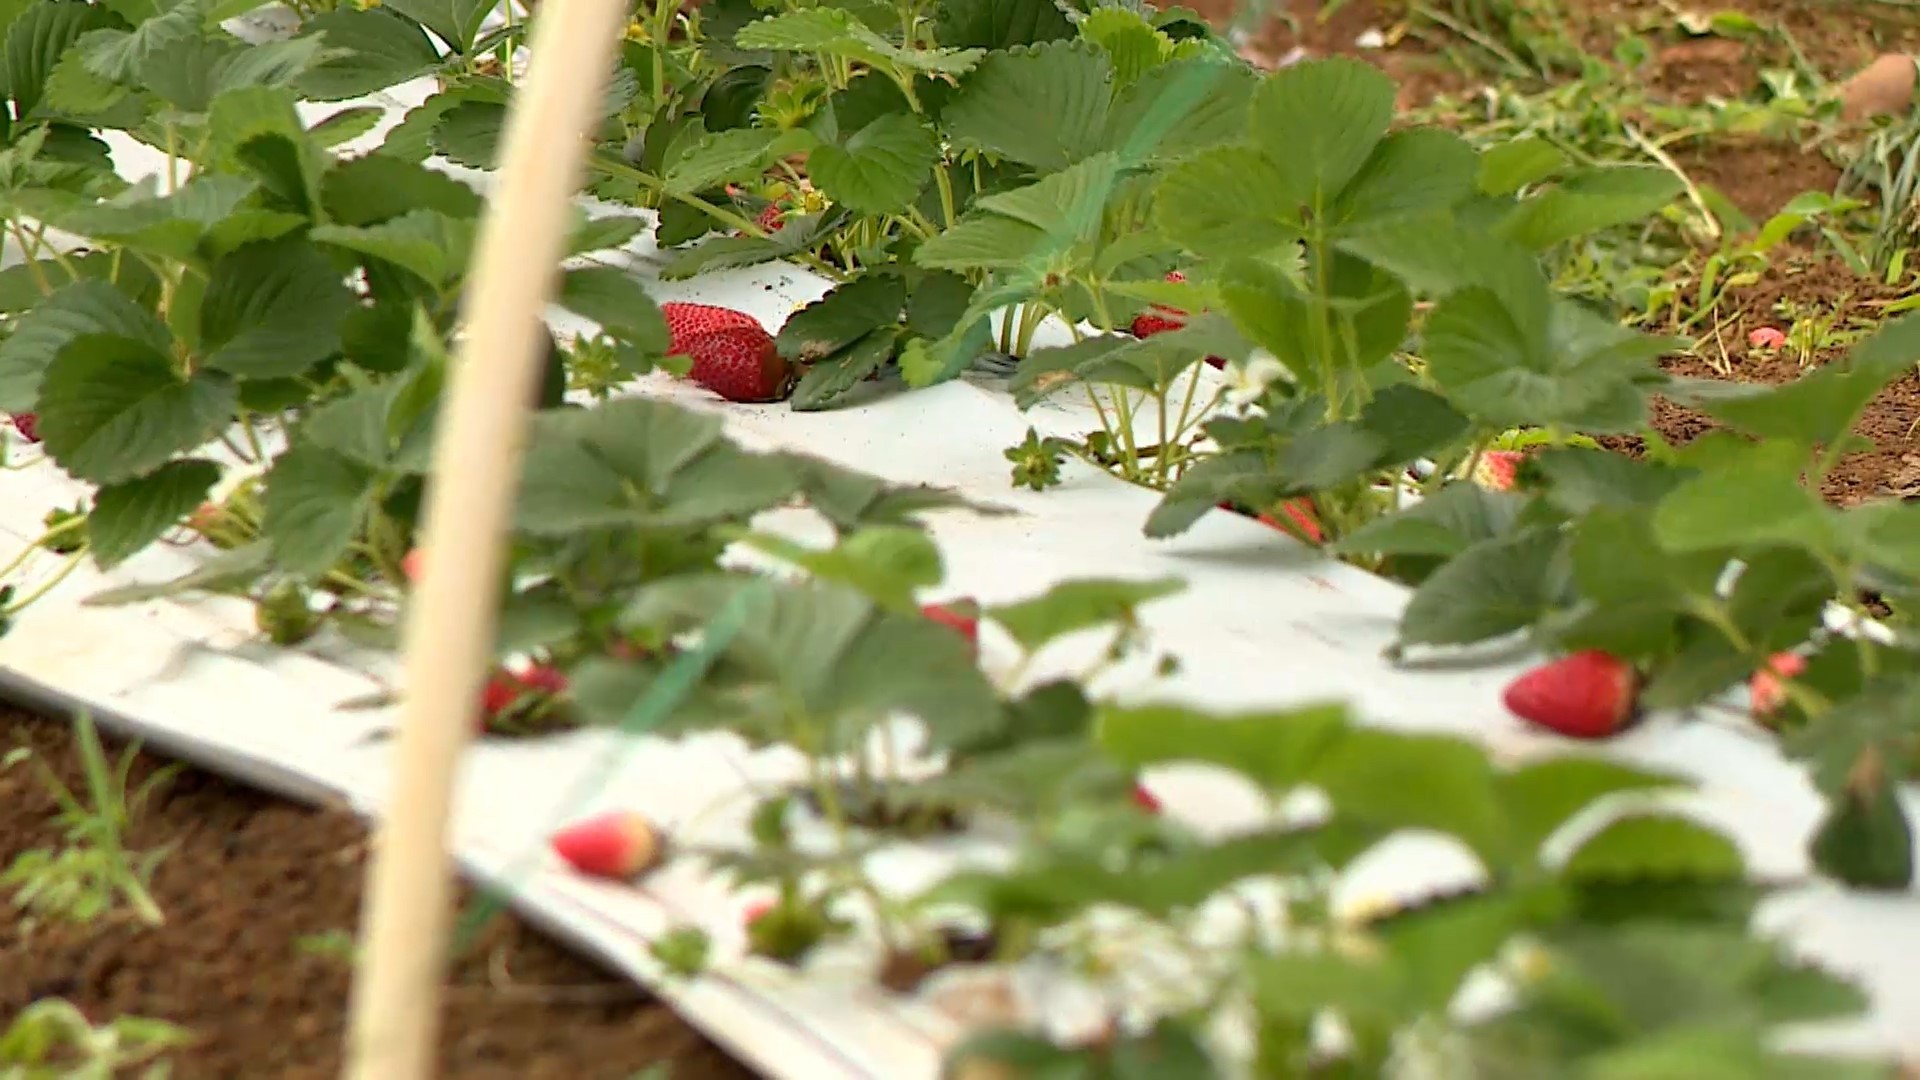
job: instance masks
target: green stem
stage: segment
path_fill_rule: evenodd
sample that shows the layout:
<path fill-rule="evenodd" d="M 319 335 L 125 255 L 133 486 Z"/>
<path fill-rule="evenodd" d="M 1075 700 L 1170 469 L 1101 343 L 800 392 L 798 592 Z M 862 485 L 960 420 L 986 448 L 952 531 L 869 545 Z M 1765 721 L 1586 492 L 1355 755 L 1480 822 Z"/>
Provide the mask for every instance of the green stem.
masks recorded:
<path fill-rule="evenodd" d="M 0 609 L 0 616 L 8 616 L 15 615 L 46 595 L 69 576 L 90 549 L 87 545 L 83 545 L 69 556 L 60 570 L 25 596 Z"/>

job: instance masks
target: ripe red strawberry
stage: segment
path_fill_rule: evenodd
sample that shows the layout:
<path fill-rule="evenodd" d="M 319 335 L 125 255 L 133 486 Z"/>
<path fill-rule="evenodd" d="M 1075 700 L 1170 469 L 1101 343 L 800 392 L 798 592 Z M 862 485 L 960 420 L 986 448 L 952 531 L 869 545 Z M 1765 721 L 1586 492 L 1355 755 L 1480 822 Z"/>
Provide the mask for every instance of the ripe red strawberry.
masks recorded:
<path fill-rule="evenodd" d="M 1280 508 L 1301 534 L 1314 544 L 1324 543 L 1324 535 L 1315 515 L 1311 501 L 1305 497 L 1299 497 L 1283 503 Z M 1278 521 L 1268 514 L 1261 514 L 1257 520 L 1270 527 L 1287 531 Z"/>
<path fill-rule="evenodd" d="M 564 693 L 569 685 L 565 674 L 552 666 L 541 664 L 533 664 L 516 675 L 522 687 L 533 692 L 552 694 Z"/>
<path fill-rule="evenodd" d="M 568 826 L 551 836 L 550 845 L 558 855 L 577 871 L 592 876 L 618 880 L 628 879 L 653 866 L 661 855 L 661 845 L 655 829 L 639 813 L 615 811 Z"/>
<path fill-rule="evenodd" d="M 1750 712 L 1756 719 L 1770 715 L 1787 702 L 1787 695 L 1783 683 L 1804 673 L 1807 667 L 1807 659 L 1794 652 L 1781 652 L 1773 655 L 1762 669 L 1755 672 L 1750 678 Z"/>
<path fill-rule="evenodd" d="M 696 335 L 687 341 L 685 351 L 693 360 L 690 378 L 727 400 L 746 403 L 776 401 L 785 397 L 791 385 L 792 366 L 779 354 L 772 337 L 758 326 L 733 326 Z"/>
<path fill-rule="evenodd" d="M 517 704 L 524 692 L 524 688 L 512 674 L 503 670 L 490 675 L 481 692 L 482 727 Z"/>
<path fill-rule="evenodd" d="M 23 439 L 30 443 L 37 443 L 41 441 L 37 433 L 37 414 L 32 413 L 10 414 L 9 420 L 12 426 Z"/>
<path fill-rule="evenodd" d="M 409 582 L 418 582 L 424 574 L 424 552 L 419 547 L 408 551 L 402 560 L 401 565 L 402 572 Z"/>
<path fill-rule="evenodd" d="M 659 305 L 670 332 L 669 354 L 684 355 L 688 353 L 687 343 L 692 338 L 713 331 L 735 327 L 761 328 L 759 322 L 750 315 L 736 310 L 715 305 L 679 302 L 669 302 Z"/>
<path fill-rule="evenodd" d="M 970 609 L 974 606 L 972 601 L 964 600 L 952 605 L 942 604 L 927 605 L 922 607 L 922 614 L 930 620 L 951 628 L 963 635 L 969 643 L 977 646 L 978 634 L 978 617 Z"/>
<path fill-rule="evenodd" d="M 1130 332 L 1137 338 L 1146 338 L 1162 333 L 1178 329 L 1184 325 L 1184 318 L 1170 309 L 1158 307 L 1135 317 L 1130 326 Z"/>
<path fill-rule="evenodd" d="M 1479 485 L 1492 491 L 1510 491 L 1515 485 L 1518 470 L 1527 456 L 1523 451 L 1493 450 L 1482 454 L 1475 466 L 1472 478 Z"/>
<path fill-rule="evenodd" d="M 1523 674 L 1506 688 L 1503 697 L 1506 708 L 1521 719 L 1573 738 L 1595 739 L 1615 735 L 1635 714 L 1640 677 L 1630 664 L 1602 651 L 1587 650 L 1558 659 Z"/>
<path fill-rule="evenodd" d="M 1159 799 L 1141 783 L 1135 782 L 1131 792 L 1131 800 L 1136 806 L 1150 814 L 1159 814 L 1162 810 L 1162 805 Z"/>
<path fill-rule="evenodd" d="M 1135 317 L 1129 328 L 1131 334 L 1137 338 L 1145 339 L 1158 334 L 1178 329 L 1185 325 L 1188 313 L 1163 305 L 1154 305 L 1150 310 Z M 1183 283 L 1186 279 L 1180 271 L 1171 271 L 1164 277 L 1167 282 L 1176 284 Z M 1217 369 L 1223 369 L 1226 362 L 1222 357 L 1207 356 L 1205 362 Z"/>
<path fill-rule="evenodd" d="M 760 229 L 769 233 L 776 232 L 782 229 L 784 225 L 784 214 L 782 209 L 777 203 L 770 203 L 760 211 L 756 219 L 756 223 Z"/>

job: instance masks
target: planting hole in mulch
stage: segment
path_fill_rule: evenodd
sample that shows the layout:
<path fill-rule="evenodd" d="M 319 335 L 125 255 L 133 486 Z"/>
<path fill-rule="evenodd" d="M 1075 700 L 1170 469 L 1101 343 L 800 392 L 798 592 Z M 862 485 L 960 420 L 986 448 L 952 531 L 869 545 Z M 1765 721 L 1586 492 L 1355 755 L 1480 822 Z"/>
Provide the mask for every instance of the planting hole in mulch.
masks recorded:
<path fill-rule="evenodd" d="M 17 910 L 0 944 L 0 1028 L 37 1000 L 66 999 L 98 1027 L 125 1016 L 165 1021 L 190 1030 L 192 1043 L 167 1055 L 174 1076 L 189 1080 L 333 1077 L 339 1072 L 350 971 L 368 832 L 358 818 L 340 810 L 303 808 L 187 768 L 159 787 L 135 817 L 126 841 L 141 853 L 172 845 L 152 877 L 151 892 L 166 922 L 151 929 L 121 911 L 82 925 L 45 920 L 30 929 Z M 638 987 L 570 953 L 511 916 L 502 915 L 453 966 L 444 1005 L 438 1075 L 469 1080 L 623 1080 L 662 1064 L 670 1077 L 724 1080 L 754 1076 Z M 17 760 L 0 774 L 0 867 L 32 848 L 58 850 L 63 842 L 54 798 L 29 761 Z M 5 708 L 0 711 L 0 756 L 23 747 L 77 792 L 85 789 L 70 726 Z M 132 768 L 131 791 L 165 763 L 142 753 Z M 109 742 L 108 759 L 117 762 L 124 749 Z"/>

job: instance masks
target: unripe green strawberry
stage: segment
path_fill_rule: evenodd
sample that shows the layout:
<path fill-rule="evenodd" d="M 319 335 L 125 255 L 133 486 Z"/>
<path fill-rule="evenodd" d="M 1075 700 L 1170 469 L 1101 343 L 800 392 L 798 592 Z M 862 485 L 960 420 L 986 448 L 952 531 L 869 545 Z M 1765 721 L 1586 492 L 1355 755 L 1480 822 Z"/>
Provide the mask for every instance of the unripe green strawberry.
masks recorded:
<path fill-rule="evenodd" d="M 295 582 L 284 580 L 274 585 L 261 597 L 255 601 L 255 619 L 258 630 L 275 644 L 285 646 L 298 644 L 312 637 L 323 622 L 323 616 L 312 609 L 307 591 Z"/>

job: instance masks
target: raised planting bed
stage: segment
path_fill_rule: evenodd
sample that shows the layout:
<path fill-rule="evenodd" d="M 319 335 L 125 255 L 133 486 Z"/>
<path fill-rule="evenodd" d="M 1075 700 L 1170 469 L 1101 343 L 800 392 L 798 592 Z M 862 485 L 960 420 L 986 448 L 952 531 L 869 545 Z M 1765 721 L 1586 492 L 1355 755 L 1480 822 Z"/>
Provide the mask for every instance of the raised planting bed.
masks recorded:
<path fill-rule="evenodd" d="M 515 909 L 650 988 L 743 1061 L 768 1075 L 916 1077 L 990 1057 L 1023 1076 L 1057 1057 L 1116 1075 L 1296 1075 L 1461 1061 L 1471 1075 L 1770 1075 L 1801 1067 L 1876 1073 L 1919 1051 L 1910 803 L 1915 509 L 1888 503 L 1834 510 L 1816 495 L 1864 401 L 1920 358 L 1920 325 L 1892 322 L 1845 363 L 1757 393 L 1663 375 L 1661 343 L 1555 293 L 1543 268 L 1568 244 L 1634 225 L 1682 193 L 1662 169 L 1578 166 L 1534 143 L 1484 150 L 1432 128 L 1392 132 L 1393 85 L 1350 61 L 1252 73 L 1188 18 L 957 5 L 910 38 L 836 7 L 759 14 L 709 3 L 697 24 L 662 8 L 633 27 L 553 321 L 558 347 L 529 442 L 496 675 L 474 710 L 489 734 L 462 765 L 454 847 Z M 108 127 L 117 177 L 163 174 L 184 145 L 195 175 L 169 194 L 111 195 L 112 178 L 47 134 L 23 200 L 15 242 L 29 246 L 0 355 L 0 408 L 31 420 L 0 483 L 19 562 L 0 665 L 17 690 L 254 784 L 334 797 L 369 816 L 388 804 L 394 621 L 404 603 L 427 446 L 519 24 L 394 4 L 315 16 L 298 36 L 242 47 L 188 8 L 75 43 L 69 118 Z M 1597 440 L 1642 435 L 1655 391 L 1751 435 L 1630 459 Z M 224 54 L 222 92 L 191 101 L 143 46 L 165 38 Z M 1564 652 L 1594 679 L 1512 703 L 1501 700 L 1515 678 Z M 1764 712 L 1786 741 L 1750 719 L 1750 676 L 1785 652 L 1807 657 Z M 720 306 L 761 327 L 689 335 L 690 302 Z M 739 49 L 697 69 L 692 40 L 710 32 Z M 21 19 L 82 17 L 44 0 Z"/>

